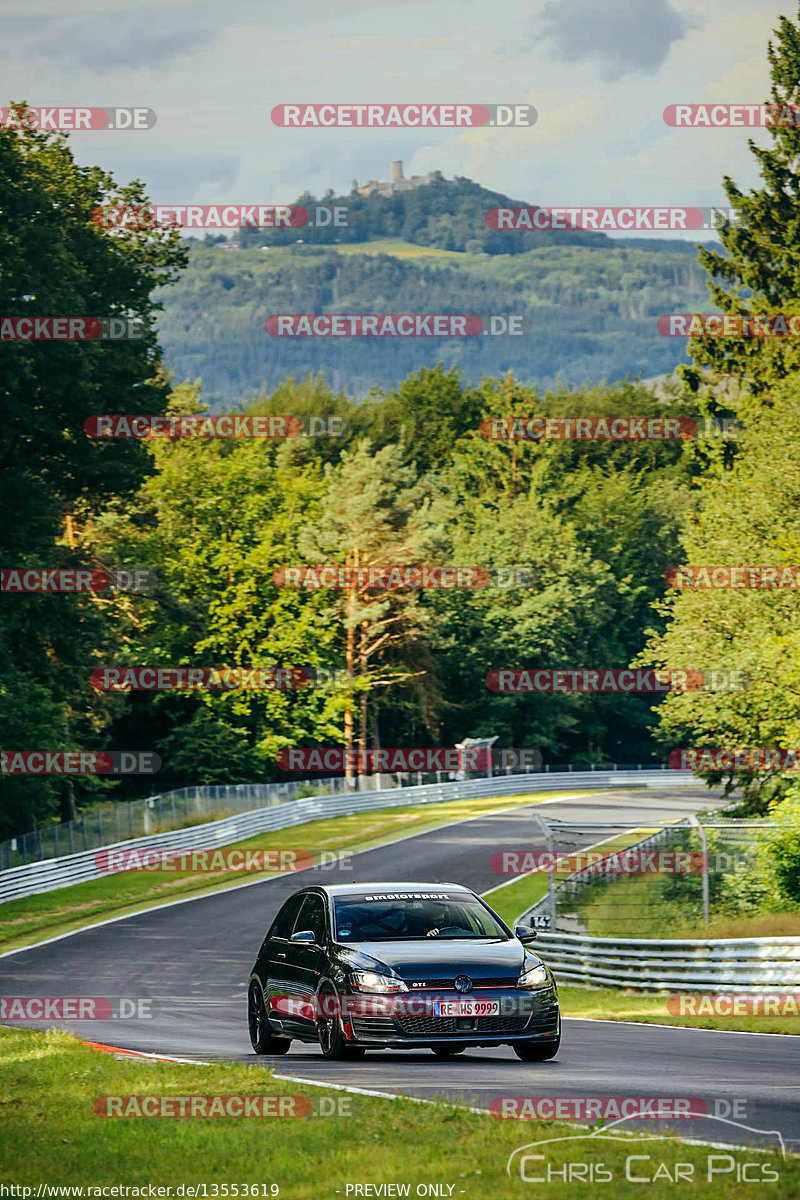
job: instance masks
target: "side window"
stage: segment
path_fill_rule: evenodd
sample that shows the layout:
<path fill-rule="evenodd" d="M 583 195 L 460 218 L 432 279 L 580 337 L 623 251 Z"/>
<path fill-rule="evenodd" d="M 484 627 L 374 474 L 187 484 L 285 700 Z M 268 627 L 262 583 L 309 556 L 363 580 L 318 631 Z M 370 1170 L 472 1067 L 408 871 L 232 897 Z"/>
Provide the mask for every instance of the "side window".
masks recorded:
<path fill-rule="evenodd" d="M 318 893 L 307 893 L 301 912 L 294 924 L 293 932 L 304 930 L 313 930 L 317 944 L 324 942 L 326 925 L 324 900 Z"/>
<path fill-rule="evenodd" d="M 286 902 L 278 914 L 267 937 L 289 939 L 294 926 L 294 922 L 305 894 L 301 893 L 293 896 Z"/>

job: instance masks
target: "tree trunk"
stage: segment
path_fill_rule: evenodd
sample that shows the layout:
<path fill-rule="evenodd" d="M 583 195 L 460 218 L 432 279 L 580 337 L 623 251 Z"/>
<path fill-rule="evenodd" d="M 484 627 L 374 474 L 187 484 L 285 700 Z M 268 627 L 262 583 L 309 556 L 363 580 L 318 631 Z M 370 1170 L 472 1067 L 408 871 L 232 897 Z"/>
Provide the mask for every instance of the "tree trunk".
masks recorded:
<path fill-rule="evenodd" d="M 360 696 L 360 731 L 359 744 L 364 757 L 364 773 L 371 773 L 366 764 L 368 763 L 367 752 L 368 730 L 368 696 L 365 689 Z M 367 626 L 365 622 L 361 628 L 359 662 L 361 679 L 367 674 L 368 662 L 366 653 L 367 643 Z"/>
<path fill-rule="evenodd" d="M 74 790 L 72 783 L 68 782 L 61 792 L 61 821 L 66 822 L 77 820 L 77 813 Z"/>
<path fill-rule="evenodd" d="M 349 698 L 344 714 L 345 756 L 345 777 L 348 788 L 355 788 L 355 774 L 352 759 L 352 754 L 354 742 L 354 724 L 353 701 Z M 355 652 L 355 630 L 352 626 L 346 629 L 346 669 L 348 677 L 352 678 L 354 674 Z M 348 607 L 352 609 L 355 594 L 351 591 L 349 598 Z"/>

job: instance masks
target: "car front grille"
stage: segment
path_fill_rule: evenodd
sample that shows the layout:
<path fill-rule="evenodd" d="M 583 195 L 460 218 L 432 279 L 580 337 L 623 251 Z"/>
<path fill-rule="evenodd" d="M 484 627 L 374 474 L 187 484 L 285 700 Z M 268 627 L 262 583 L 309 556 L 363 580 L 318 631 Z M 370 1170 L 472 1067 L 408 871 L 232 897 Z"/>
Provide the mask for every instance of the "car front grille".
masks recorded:
<path fill-rule="evenodd" d="M 534 1037 L 554 1034 L 558 1026 L 559 1007 L 557 1002 L 544 1004 L 537 1003 L 535 996 L 515 995 L 516 1010 L 491 1016 L 471 1018 L 441 1017 L 398 1011 L 393 1017 L 386 1015 L 354 1014 L 351 1018 L 353 1033 L 357 1039 L 397 1040 L 404 1038 L 448 1037 L 472 1039 L 481 1035 L 519 1034 L 524 1033 Z M 466 1020 L 470 1022 L 468 1029 L 459 1023 Z"/>
<path fill-rule="evenodd" d="M 473 979 L 473 990 L 491 987 L 515 988 L 517 984 L 519 975 L 507 977 L 491 977 L 479 979 Z M 424 980 L 424 989 L 415 987 L 411 983 L 410 990 L 414 993 L 435 989 L 448 990 L 454 990 L 454 976 L 447 978 Z"/>
<path fill-rule="evenodd" d="M 520 1032 L 526 1029 L 530 1016 L 526 1013 L 519 1013 L 507 1016 L 500 1015 L 474 1018 L 474 1025 L 468 1029 L 456 1027 L 456 1021 L 463 1018 L 445 1017 L 403 1017 L 399 1022 L 404 1033 L 417 1037 L 430 1036 L 438 1037 L 451 1035 L 472 1036 L 479 1034 L 497 1034 L 507 1032 Z"/>

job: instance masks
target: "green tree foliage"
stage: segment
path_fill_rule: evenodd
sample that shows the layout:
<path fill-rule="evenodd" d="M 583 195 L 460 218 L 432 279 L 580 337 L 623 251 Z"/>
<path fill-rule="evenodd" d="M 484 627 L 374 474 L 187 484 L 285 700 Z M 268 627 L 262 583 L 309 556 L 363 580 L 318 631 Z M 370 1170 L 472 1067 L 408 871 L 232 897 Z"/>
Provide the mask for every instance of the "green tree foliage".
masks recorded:
<path fill-rule="evenodd" d="M 579 387 L 587 380 L 614 380 L 637 374 L 649 377 L 667 373 L 686 359 L 684 341 L 659 334 L 656 321 L 661 314 L 707 307 L 705 280 L 691 243 L 656 241 L 583 245 L 545 245 L 531 232 L 521 254 L 489 257 L 454 254 L 445 258 L 422 250 L 417 257 L 397 257 L 388 245 L 386 253 L 339 252 L 336 248 L 303 246 L 239 251 L 193 245 L 189 266 L 178 285 L 165 291 L 158 333 L 177 378 L 202 376 L 204 397 L 213 409 L 242 403 L 261 387 L 274 391 L 286 377 L 323 374 L 333 388 L 362 398 L 373 388 L 393 389 L 421 368 L 458 367 L 472 383 L 513 370 L 516 377 L 545 388 Z M 277 337 L 265 333 L 266 318 L 281 313 L 374 313 L 465 313 L 524 316 L 529 323 L 522 335 L 457 338 Z"/>
<path fill-rule="evenodd" d="M 800 606 L 796 589 L 688 589 L 675 591 L 660 608 L 668 623 L 665 631 L 651 638 L 643 662 L 708 671 L 727 668 L 749 673 L 752 683 L 745 691 L 697 691 L 669 695 L 660 709 L 662 739 L 674 746 L 771 747 L 797 747 L 800 736 L 800 673 L 797 666 L 800 643 Z M 781 566 L 800 563 L 800 466 L 796 450 L 800 433 L 800 388 L 793 378 L 771 391 L 772 407 L 742 432 L 735 461 L 729 469 L 719 463 L 698 485 L 699 508 L 688 517 L 678 562 L 691 565 Z M 770 795 L 768 789 L 755 804 L 763 812 Z M 736 782 L 753 783 L 752 776 L 746 772 Z"/>
<path fill-rule="evenodd" d="M 709 288 L 714 305 L 727 314 L 797 313 L 800 294 L 800 177 L 797 166 L 800 149 L 800 132 L 791 107 L 800 104 L 800 24 L 782 15 L 767 52 L 771 71 L 770 102 L 779 120 L 767 128 L 770 144 L 763 148 L 750 139 L 748 145 L 758 165 L 763 185 L 745 194 L 728 175 L 723 179 L 724 191 L 737 219 L 719 229 L 723 252 L 707 247 L 700 250 L 699 259 L 709 275 Z M 717 400 L 711 406 L 722 409 L 718 394 L 720 384 L 729 395 L 741 391 L 758 398 L 755 405 L 741 401 L 733 406 L 745 417 L 757 410 L 759 403 L 769 403 L 769 388 L 795 370 L 799 361 L 796 338 L 722 337 L 710 336 L 692 338 L 688 347 L 694 364 L 682 372 L 693 391 L 703 390 L 709 382 L 717 388 Z"/>
<path fill-rule="evenodd" d="M 146 336 L 116 343 L 93 341 L 2 341 L 0 352 L 0 453 L 9 515 L 0 528 L 0 557 L 4 567 L 37 568 L 101 566 L 83 529 L 111 498 L 136 488 L 149 462 L 136 442 L 118 442 L 112 447 L 92 442 L 82 431 L 86 418 L 112 409 L 131 413 L 162 412 L 169 388 L 160 373 L 152 289 L 169 280 L 186 255 L 173 231 L 110 236 L 91 222 L 91 211 L 108 198 L 142 199 L 140 186 L 118 187 L 110 174 L 76 165 L 63 135 L 0 129 L 0 315 L 15 317 L 128 317 L 140 320 Z M 4 666 L 0 694 L 0 720 L 6 749 L 70 749 L 94 746 L 108 716 L 107 705 L 85 686 L 97 651 L 114 641 L 125 607 L 106 600 L 49 593 L 4 595 L 0 617 L 0 657 Z M 72 787 L 54 777 L 5 779 L 0 827 L 15 833 L 62 802 L 68 815 L 75 792 L 86 795 L 97 781 L 76 780 Z"/>
<path fill-rule="evenodd" d="M 523 252 L 529 248 L 525 232 L 490 229 L 485 220 L 486 212 L 495 207 L 523 206 L 525 202 L 511 200 L 505 195 L 491 191 L 466 178 L 457 177 L 452 181 L 439 178 L 416 188 L 386 196 L 375 193 L 363 197 L 354 191 L 344 196 L 335 196 L 331 191 L 319 200 L 307 191 L 294 202 L 305 208 L 313 219 L 316 206 L 347 207 L 347 225 L 339 226 L 332 223 L 300 226 L 294 229 L 241 229 L 238 240 L 242 246 L 287 245 L 300 241 L 309 245 L 360 243 L 384 237 L 400 237 L 412 243 L 454 251 L 463 251 L 475 244 L 478 251 L 493 254 L 513 254 Z M 605 234 L 577 229 L 540 231 L 542 245 L 609 245 L 611 240 Z"/>

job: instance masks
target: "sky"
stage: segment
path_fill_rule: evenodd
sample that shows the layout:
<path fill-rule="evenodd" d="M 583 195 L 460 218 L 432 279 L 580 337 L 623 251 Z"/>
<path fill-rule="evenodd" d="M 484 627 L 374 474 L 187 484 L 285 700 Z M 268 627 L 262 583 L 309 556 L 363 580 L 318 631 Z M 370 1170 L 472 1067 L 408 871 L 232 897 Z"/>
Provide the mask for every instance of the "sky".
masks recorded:
<path fill-rule="evenodd" d="M 63 0 L 32 0 L 24 6 L 0 0 L 0 105 L 26 100 L 30 105 L 138 105 L 156 110 L 157 122 L 152 130 L 83 132 L 70 138 L 77 161 L 109 169 L 121 183 L 141 178 L 153 202 L 164 204 L 276 204 L 292 202 L 304 191 L 348 193 L 352 180 L 389 179 L 391 160 L 402 159 L 406 176 L 440 169 L 446 177 L 464 176 L 521 201 L 544 206 L 647 205 L 704 207 L 723 204 L 722 175 L 731 175 L 740 187 L 754 187 L 758 179 L 746 139 L 768 142 L 766 130 L 669 128 L 661 114 L 672 103 L 758 103 L 769 96 L 766 46 L 780 15 L 798 16 L 790 0 L 571 0 L 509 0 L 484 5 L 473 0 L 343 0 L 289 5 L 271 0 L 170 0 L 134 8 L 125 0 L 87 1 L 80 11 L 67 11 Z M 273 126 L 270 113 L 276 103 L 529 103 L 540 115 L 531 129 L 284 129 Z"/>

